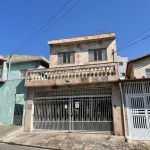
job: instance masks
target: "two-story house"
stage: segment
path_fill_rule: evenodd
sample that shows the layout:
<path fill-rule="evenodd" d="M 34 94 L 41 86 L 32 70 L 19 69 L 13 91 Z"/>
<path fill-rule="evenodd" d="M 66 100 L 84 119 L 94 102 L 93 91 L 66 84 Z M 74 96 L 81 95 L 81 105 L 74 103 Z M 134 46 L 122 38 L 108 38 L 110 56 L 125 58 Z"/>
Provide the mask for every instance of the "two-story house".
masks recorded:
<path fill-rule="evenodd" d="M 49 62 L 50 61 L 46 60 L 43 56 L 20 55 L 12 55 L 11 59 L 11 63 L 9 66 L 8 59 L 0 59 L 0 63 L 3 62 L 3 81 L 0 85 L 0 123 L 4 124 L 13 125 L 24 125 L 24 120 L 26 104 L 27 94 L 28 90 L 27 89 L 24 85 L 25 77 L 25 71 L 29 69 L 35 69 L 48 68 Z M 9 67 L 10 69 L 10 70 L 8 69 Z"/>
<path fill-rule="evenodd" d="M 102 132 L 103 133 L 113 133 L 116 135 L 123 135 L 121 108 L 121 101 L 119 87 L 117 83 L 118 79 L 118 65 L 116 60 L 117 54 L 113 53 L 116 48 L 116 40 L 115 33 L 109 33 L 107 34 L 96 35 L 90 36 L 78 37 L 66 39 L 52 40 L 48 41 L 50 48 L 50 60 L 49 69 L 35 70 L 31 70 L 26 72 L 25 86 L 28 87 L 28 94 L 26 112 L 25 131 L 29 131 L 41 129 L 43 130 L 68 131 Z"/>

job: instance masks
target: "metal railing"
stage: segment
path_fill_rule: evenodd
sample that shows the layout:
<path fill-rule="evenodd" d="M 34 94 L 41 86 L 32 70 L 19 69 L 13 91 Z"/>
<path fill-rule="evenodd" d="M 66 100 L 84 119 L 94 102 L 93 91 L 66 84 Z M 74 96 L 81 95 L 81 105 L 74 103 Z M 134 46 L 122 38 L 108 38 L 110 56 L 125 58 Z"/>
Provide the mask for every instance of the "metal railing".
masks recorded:
<path fill-rule="evenodd" d="M 118 63 L 107 63 L 105 64 L 100 64 L 84 65 L 78 66 L 66 67 L 52 68 L 39 70 L 35 70 L 27 71 L 26 74 L 26 81 L 28 82 L 44 80 L 50 80 L 74 78 L 81 78 L 92 77 L 109 76 L 113 76 L 117 74 L 116 71 L 116 65 Z"/>

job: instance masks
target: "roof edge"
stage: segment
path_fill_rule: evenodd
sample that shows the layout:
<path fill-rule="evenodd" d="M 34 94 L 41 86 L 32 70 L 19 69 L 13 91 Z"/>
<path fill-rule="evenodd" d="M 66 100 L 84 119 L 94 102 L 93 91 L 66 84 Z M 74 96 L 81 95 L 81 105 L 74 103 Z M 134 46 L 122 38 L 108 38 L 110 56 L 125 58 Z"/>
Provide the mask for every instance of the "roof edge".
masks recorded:
<path fill-rule="evenodd" d="M 48 43 L 50 45 L 56 44 L 71 43 L 80 42 L 84 42 L 94 40 L 109 39 L 115 39 L 116 35 L 114 32 L 110 33 L 101 34 L 86 36 L 82 36 L 70 38 L 59 39 L 53 40 L 49 40 Z"/>

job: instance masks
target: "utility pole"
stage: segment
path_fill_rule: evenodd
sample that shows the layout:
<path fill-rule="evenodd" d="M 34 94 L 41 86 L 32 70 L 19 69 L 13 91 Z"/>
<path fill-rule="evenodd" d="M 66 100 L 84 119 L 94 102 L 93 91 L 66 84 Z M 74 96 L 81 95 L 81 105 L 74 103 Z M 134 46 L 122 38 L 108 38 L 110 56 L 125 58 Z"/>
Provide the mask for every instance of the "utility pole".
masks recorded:
<path fill-rule="evenodd" d="M 9 56 L 8 65 L 9 65 L 7 73 L 7 81 L 9 77 L 9 75 L 11 64 L 11 60 L 12 54 L 9 54 Z"/>
<path fill-rule="evenodd" d="M 114 63 L 114 48 L 112 51 L 113 61 Z"/>

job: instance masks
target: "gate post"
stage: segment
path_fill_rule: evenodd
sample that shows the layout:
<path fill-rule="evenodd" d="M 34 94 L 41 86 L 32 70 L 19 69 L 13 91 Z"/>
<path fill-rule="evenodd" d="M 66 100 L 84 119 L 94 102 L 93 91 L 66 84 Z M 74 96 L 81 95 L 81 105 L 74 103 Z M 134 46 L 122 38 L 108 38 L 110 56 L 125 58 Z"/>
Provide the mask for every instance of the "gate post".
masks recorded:
<path fill-rule="evenodd" d="M 32 131 L 33 127 L 33 117 L 34 111 L 33 98 L 34 94 L 33 96 L 33 91 L 30 89 L 28 89 L 28 99 L 26 103 L 26 109 L 25 118 L 25 122 L 24 131 L 28 132 Z"/>
<path fill-rule="evenodd" d="M 121 108 L 122 110 L 121 100 L 121 96 L 119 88 L 119 84 L 117 83 L 112 83 L 112 106 L 113 116 L 114 132 L 115 135 L 120 135 L 121 137 L 124 133 L 123 132 L 123 126 L 122 117 L 122 113 Z"/>

